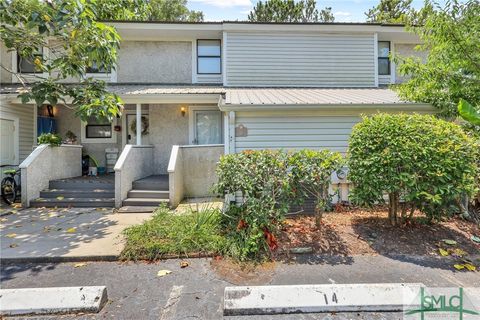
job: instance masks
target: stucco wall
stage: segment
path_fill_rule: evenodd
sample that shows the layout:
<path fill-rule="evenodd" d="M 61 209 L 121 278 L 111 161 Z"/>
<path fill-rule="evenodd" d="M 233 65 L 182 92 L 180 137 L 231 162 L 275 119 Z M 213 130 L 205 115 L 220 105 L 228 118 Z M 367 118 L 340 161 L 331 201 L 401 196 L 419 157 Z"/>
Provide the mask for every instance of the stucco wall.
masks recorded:
<path fill-rule="evenodd" d="M 127 41 L 121 43 L 119 54 L 117 73 L 117 82 L 133 82 L 170 83 L 192 83 L 192 42 L 154 41 Z"/>
<path fill-rule="evenodd" d="M 152 146 L 140 146 L 126 145 L 126 146 L 115 166 L 115 207 L 121 207 L 123 200 L 127 198 L 128 191 L 132 190 L 132 185 L 133 181 L 149 176 L 153 174 L 153 150 Z"/>
<path fill-rule="evenodd" d="M 155 174 L 166 174 L 171 151 L 173 145 L 184 145 L 188 144 L 188 114 L 182 117 L 179 105 L 166 105 L 154 104 L 150 106 L 150 137 L 150 144 L 154 146 L 154 152 Z"/>
<path fill-rule="evenodd" d="M 395 44 L 395 54 L 405 57 L 411 57 L 413 56 L 420 57 L 424 62 L 427 56 L 427 52 L 423 51 L 417 51 L 413 49 L 418 45 L 414 44 Z M 399 71 L 399 67 L 397 64 L 396 69 L 396 76 L 395 80 L 397 84 L 403 82 L 408 79 L 408 77 L 402 76 Z"/>
<path fill-rule="evenodd" d="M 7 52 L 7 49 L 3 42 L 0 42 L 0 60 L 2 65 L 7 68 L 11 70 L 12 68 L 12 54 L 11 52 Z M 10 73 L 3 68 L 0 68 L 0 83 L 4 84 L 5 83 L 11 83 L 12 77 Z"/>
<path fill-rule="evenodd" d="M 39 197 L 40 191 L 47 188 L 51 180 L 80 176 L 82 171 L 81 164 L 82 146 L 76 146 L 64 145 L 57 147 L 53 147 L 46 145 L 41 145 L 34 150 L 20 165 L 21 170 L 22 198 L 22 205 L 27 208 L 31 200 Z"/>
<path fill-rule="evenodd" d="M 184 191 L 185 197 L 201 197 L 212 196 L 212 188 L 217 179 L 216 171 L 217 164 L 220 158 L 224 153 L 224 145 L 208 145 L 204 146 L 185 146 L 181 147 L 183 167 L 184 187 Z"/>
<path fill-rule="evenodd" d="M 72 131 L 77 137 L 77 144 L 82 144 L 84 153 L 91 155 L 98 161 L 100 166 L 105 166 L 106 159 L 105 158 L 105 149 L 115 147 L 119 149 L 119 156 L 122 150 L 122 139 L 121 132 L 112 132 L 116 135 L 117 143 L 81 143 L 81 120 L 75 116 L 75 111 L 64 106 L 58 106 L 56 110 L 55 116 L 57 119 L 57 130 L 61 137 L 65 140 L 65 135 L 68 130 Z M 117 124 L 120 124 L 120 119 L 116 119 L 118 120 Z"/>

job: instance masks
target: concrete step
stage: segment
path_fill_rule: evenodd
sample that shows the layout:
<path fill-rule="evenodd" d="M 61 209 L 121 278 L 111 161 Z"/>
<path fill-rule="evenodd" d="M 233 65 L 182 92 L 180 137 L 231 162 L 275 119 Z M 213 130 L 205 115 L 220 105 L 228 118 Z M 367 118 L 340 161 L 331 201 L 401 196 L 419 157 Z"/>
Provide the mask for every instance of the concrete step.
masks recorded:
<path fill-rule="evenodd" d="M 85 190 L 61 189 L 47 189 L 40 192 L 40 198 L 56 198 L 60 196 L 66 198 L 114 198 L 115 194 L 114 190 L 104 189 L 89 190 L 85 189 Z"/>
<path fill-rule="evenodd" d="M 87 180 L 83 181 L 64 179 L 66 180 L 54 180 L 49 182 L 49 189 L 56 189 L 85 190 L 114 190 L 115 186 L 113 182 L 97 181 Z"/>
<path fill-rule="evenodd" d="M 169 199 L 169 191 L 167 190 L 163 191 L 163 190 L 160 191 L 156 190 L 131 190 L 130 192 L 129 190 L 127 197 L 130 198 L 147 198 L 152 199 L 150 198 L 163 199 Z"/>
<path fill-rule="evenodd" d="M 133 182 L 132 185 L 132 189 L 139 190 L 152 190 L 165 191 L 169 190 L 169 182 L 168 175 L 153 175 Z"/>
<path fill-rule="evenodd" d="M 168 204 L 169 200 L 168 199 L 154 198 L 128 198 L 123 201 L 123 206 L 158 206 L 163 203 Z"/>
<path fill-rule="evenodd" d="M 115 203 L 114 198 L 65 198 L 61 200 L 54 198 L 38 198 L 30 202 L 30 207 L 114 207 Z"/>

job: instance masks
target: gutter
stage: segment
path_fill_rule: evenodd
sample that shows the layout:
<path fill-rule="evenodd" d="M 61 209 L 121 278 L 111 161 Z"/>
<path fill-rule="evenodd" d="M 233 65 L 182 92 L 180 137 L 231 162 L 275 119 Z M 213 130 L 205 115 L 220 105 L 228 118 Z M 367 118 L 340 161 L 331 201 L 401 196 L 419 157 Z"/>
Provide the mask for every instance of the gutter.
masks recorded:
<path fill-rule="evenodd" d="M 410 102 L 406 103 L 393 103 L 377 104 L 373 103 L 367 104 L 317 104 L 286 104 L 282 105 L 276 104 L 260 104 L 256 105 L 252 104 L 248 105 L 240 104 L 224 104 L 222 100 L 219 104 L 219 109 L 224 112 L 233 111 L 268 111 L 293 110 L 350 110 L 355 111 L 368 110 L 372 110 L 409 111 L 426 111 L 433 112 L 437 110 L 432 105 L 424 103 L 414 103 Z"/>

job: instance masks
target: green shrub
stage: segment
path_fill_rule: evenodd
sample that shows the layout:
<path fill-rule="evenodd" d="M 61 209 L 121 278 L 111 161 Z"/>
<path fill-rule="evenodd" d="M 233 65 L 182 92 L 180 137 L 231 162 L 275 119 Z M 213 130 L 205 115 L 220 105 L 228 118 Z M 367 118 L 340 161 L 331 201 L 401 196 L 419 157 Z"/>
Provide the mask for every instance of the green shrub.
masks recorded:
<path fill-rule="evenodd" d="M 241 153 L 226 155 L 222 157 L 217 168 L 218 182 L 215 187 L 216 191 L 221 194 L 232 194 L 236 192 L 242 192 L 243 204 L 236 206 L 231 204 L 222 217 L 222 224 L 229 243 L 228 248 L 228 254 L 240 260 L 258 260 L 263 258 L 277 247 L 276 236 L 286 213 L 292 204 L 304 201 L 306 197 L 315 196 L 317 200 L 318 213 L 322 212 L 328 198 L 328 184 L 332 172 L 338 168 L 341 162 L 341 155 L 325 151 L 320 152 L 308 150 L 292 153 L 268 150 L 254 151 L 249 150 Z"/>
<path fill-rule="evenodd" d="M 296 185 L 297 197 L 300 201 L 310 198 L 315 199 L 316 224 L 319 228 L 322 217 L 322 215 L 331 202 L 331 198 L 328 192 L 332 172 L 339 170 L 343 164 L 343 158 L 340 154 L 326 150 L 318 151 L 304 149 L 293 154 L 290 158 L 290 164 L 292 171 L 293 181 Z"/>
<path fill-rule="evenodd" d="M 259 259 L 267 252 L 276 248 L 276 240 L 274 235 L 289 206 L 289 202 L 293 194 L 288 175 L 289 161 L 287 152 L 264 150 L 260 151 L 245 151 L 240 153 L 226 155 L 221 158 L 217 168 L 218 181 L 215 187 L 216 191 L 221 194 L 230 194 L 241 191 L 243 198 L 243 203 L 240 207 L 230 206 L 221 219 L 225 233 L 230 242 L 228 253 L 240 260 Z"/>
<path fill-rule="evenodd" d="M 43 133 L 39 136 L 38 137 L 38 144 L 47 144 L 53 146 L 60 146 L 62 142 L 62 140 L 60 136 L 56 134 L 50 133 Z"/>
<path fill-rule="evenodd" d="M 225 238 L 221 235 L 220 218 L 220 210 L 211 208 L 207 208 L 196 211 L 192 210 L 186 214 L 182 215 L 174 215 L 166 206 L 158 208 L 152 219 L 140 225 L 130 227 L 124 231 L 126 238 L 126 242 L 125 247 L 122 253 L 122 258 L 128 260 L 135 260 L 142 259 L 153 260 L 158 259 L 168 254 L 183 256 L 187 256 L 194 253 L 199 254 L 217 254 L 222 253 L 225 249 L 226 243 Z"/>
<path fill-rule="evenodd" d="M 388 194 L 389 216 L 392 225 L 397 225 L 399 209 L 404 220 L 409 219 L 416 207 L 424 212 L 430 220 L 439 219 L 442 215 L 449 214 L 463 194 L 471 194 L 474 190 L 474 182 L 477 169 L 475 162 L 479 154 L 472 139 L 457 125 L 429 115 L 400 115 L 380 114 L 365 118 L 353 128 L 349 144 L 349 177 L 354 187 L 350 198 L 358 204 L 371 205 L 377 202 L 384 202 L 384 194 Z M 409 209 L 410 215 L 406 217 Z"/>

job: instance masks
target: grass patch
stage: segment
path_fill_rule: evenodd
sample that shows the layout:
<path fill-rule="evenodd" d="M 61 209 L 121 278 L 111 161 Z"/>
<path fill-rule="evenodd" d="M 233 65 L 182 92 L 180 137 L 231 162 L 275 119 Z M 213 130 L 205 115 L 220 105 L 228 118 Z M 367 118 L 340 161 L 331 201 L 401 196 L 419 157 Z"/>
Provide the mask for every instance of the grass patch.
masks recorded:
<path fill-rule="evenodd" d="M 166 255 L 170 255 L 187 256 L 193 254 L 218 254 L 223 252 L 226 245 L 226 239 L 221 234 L 220 220 L 221 216 L 221 212 L 217 209 L 209 208 L 205 208 L 198 211 L 191 210 L 185 214 L 181 215 L 175 215 L 165 207 L 161 207 L 155 213 L 152 219 L 140 225 L 131 227 L 124 231 L 126 238 L 126 245 L 122 253 L 122 259 L 127 260 L 154 260 L 159 259 Z"/>

